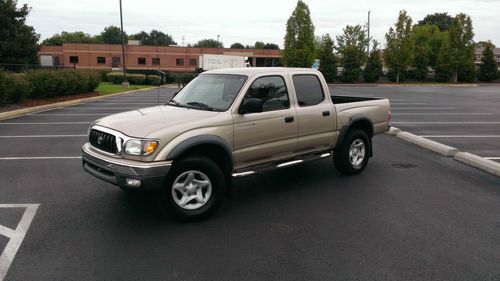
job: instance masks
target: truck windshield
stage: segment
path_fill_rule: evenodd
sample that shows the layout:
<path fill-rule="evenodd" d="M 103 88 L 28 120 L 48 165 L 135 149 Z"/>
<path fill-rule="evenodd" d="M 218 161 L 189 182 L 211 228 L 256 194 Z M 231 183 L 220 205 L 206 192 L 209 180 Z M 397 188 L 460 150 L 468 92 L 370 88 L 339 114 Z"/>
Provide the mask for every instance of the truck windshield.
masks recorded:
<path fill-rule="evenodd" d="M 203 110 L 224 111 L 230 107 L 247 78 L 247 76 L 239 75 L 217 74 L 204 74 L 197 77 L 189 83 L 173 98 L 169 104 L 184 107 L 194 108 Z"/>

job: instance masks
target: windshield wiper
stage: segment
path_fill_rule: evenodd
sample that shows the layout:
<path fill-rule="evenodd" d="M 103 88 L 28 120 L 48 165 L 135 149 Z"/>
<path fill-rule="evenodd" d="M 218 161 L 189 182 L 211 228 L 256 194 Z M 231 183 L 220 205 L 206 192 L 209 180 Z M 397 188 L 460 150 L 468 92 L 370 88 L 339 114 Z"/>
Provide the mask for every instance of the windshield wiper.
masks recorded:
<path fill-rule="evenodd" d="M 204 109 L 206 109 L 212 111 L 218 111 L 217 109 L 210 106 L 204 103 L 198 102 L 188 102 L 187 105 L 188 105 L 199 108 Z"/>

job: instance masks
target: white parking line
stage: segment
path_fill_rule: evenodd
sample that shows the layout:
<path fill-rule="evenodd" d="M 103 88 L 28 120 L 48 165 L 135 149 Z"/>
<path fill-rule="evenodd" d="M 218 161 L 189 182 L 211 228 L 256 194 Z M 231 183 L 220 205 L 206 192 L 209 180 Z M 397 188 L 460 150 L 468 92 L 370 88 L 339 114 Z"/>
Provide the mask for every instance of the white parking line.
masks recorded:
<path fill-rule="evenodd" d="M 53 157 L 0 157 L 0 160 L 56 160 L 75 159 L 80 159 L 83 157 L 79 156 L 57 156 Z"/>
<path fill-rule="evenodd" d="M 489 160 L 500 160 L 500 157 L 482 157 Z"/>
<path fill-rule="evenodd" d="M 41 204 L 0 204 L 0 208 L 26 208 L 23 215 L 15 230 L 8 228 L 4 226 L 0 226 L 0 234 L 10 239 L 6 246 L 0 257 L 0 281 L 4 279 L 15 256 L 24 239 L 27 232 L 33 220 L 38 208 Z"/>
<path fill-rule="evenodd" d="M 73 124 L 71 125 L 78 124 L 89 124 L 92 122 L 7 122 L 1 123 L 0 121 L 0 125 L 60 125 Z"/>
<path fill-rule="evenodd" d="M 406 102 L 408 103 L 404 102 L 393 102 L 391 101 L 390 105 L 426 105 L 429 103 L 421 102 Z"/>
<path fill-rule="evenodd" d="M 420 137 L 433 138 L 500 138 L 500 135 L 419 135 Z"/>
<path fill-rule="evenodd" d="M 500 124 L 500 121 L 483 121 L 485 122 L 479 121 L 467 121 L 463 122 L 449 121 L 398 121 L 394 122 L 390 122 L 393 124 L 452 124 L 456 125 L 469 124 Z"/>
<path fill-rule="evenodd" d="M 446 113 L 436 112 L 434 113 L 430 112 L 426 113 L 418 112 L 417 113 L 411 112 L 407 112 L 403 113 L 393 113 L 393 115 L 494 115 L 491 113 L 472 113 L 468 112 L 464 113 L 458 113 L 453 112 L 453 113 L 450 112 Z"/>
<path fill-rule="evenodd" d="M 41 114 L 37 113 L 33 113 L 35 114 L 26 114 L 29 115 L 35 115 L 40 116 L 44 115 L 48 116 L 53 115 L 108 115 L 111 113 L 43 113 Z"/>
<path fill-rule="evenodd" d="M 413 109 L 426 110 L 446 110 L 457 109 L 454 107 L 393 107 L 390 109 L 395 110 L 395 109 L 404 110 Z"/>
<path fill-rule="evenodd" d="M 50 138 L 67 137 L 87 137 L 87 135 L 13 135 L 11 136 L 0 136 L 0 138 Z"/>

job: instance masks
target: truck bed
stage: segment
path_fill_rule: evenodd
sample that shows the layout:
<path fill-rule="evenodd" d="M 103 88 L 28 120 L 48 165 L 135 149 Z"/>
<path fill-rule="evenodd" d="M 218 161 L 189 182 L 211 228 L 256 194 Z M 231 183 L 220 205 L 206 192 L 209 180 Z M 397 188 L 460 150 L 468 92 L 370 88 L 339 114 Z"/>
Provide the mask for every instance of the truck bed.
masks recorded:
<path fill-rule="evenodd" d="M 331 98 L 334 104 L 339 104 L 355 102 L 369 101 L 376 100 L 380 100 L 384 98 L 373 98 L 363 97 L 345 96 L 331 95 Z"/>

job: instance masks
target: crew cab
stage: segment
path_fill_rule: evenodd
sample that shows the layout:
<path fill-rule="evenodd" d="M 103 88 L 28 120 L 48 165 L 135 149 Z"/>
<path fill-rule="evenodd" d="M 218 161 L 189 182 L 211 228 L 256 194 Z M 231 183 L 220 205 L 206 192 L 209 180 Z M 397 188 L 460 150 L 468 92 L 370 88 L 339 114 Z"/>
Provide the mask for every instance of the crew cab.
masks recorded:
<path fill-rule="evenodd" d="M 390 126 L 390 104 L 387 99 L 340 96 L 330 95 L 328 85 L 320 72 L 312 69 L 292 68 L 240 68 L 208 71 L 199 75 L 175 95 L 167 104 L 120 113 L 102 118 L 92 123 L 89 129 L 89 142 L 82 146 L 83 169 L 97 178 L 118 186 L 125 190 L 158 190 L 161 206 L 167 208 L 169 212 L 183 219 L 196 219 L 204 217 L 214 211 L 224 193 L 232 186 L 232 179 L 303 163 L 308 161 L 332 157 L 338 171 L 347 175 L 359 174 L 366 166 L 373 153 L 371 140 L 374 135 L 385 132 Z"/>

